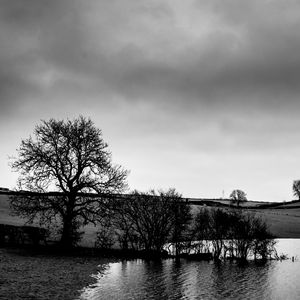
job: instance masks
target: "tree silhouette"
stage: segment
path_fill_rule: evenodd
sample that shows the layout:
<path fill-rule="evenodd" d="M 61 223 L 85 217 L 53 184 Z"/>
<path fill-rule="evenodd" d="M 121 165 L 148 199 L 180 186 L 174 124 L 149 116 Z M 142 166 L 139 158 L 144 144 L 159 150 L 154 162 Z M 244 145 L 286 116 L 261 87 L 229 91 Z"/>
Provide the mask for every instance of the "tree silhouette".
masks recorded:
<path fill-rule="evenodd" d="M 45 225 L 58 220 L 62 223 L 61 238 L 62 245 L 66 247 L 72 246 L 78 237 L 78 229 L 83 225 L 89 222 L 95 222 L 103 210 L 103 204 L 105 200 L 101 197 L 94 197 L 93 194 L 99 195 L 120 192 L 126 188 L 126 179 L 128 172 L 117 165 L 112 165 L 111 154 L 107 149 L 108 145 L 103 141 L 102 133 L 89 118 L 80 116 L 73 120 L 59 120 L 51 119 L 36 126 L 34 133 L 34 139 L 30 137 L 21 141 L 17 159 L 12 163 L 12 169 L 20 172 L 18 183 L 19 189 L 37 193 L 33 196 L 14 196 L 11 201 L 11 206 L 15 213 L 32 221 L 37 219 Z M 62 193 L 55 195 L 47 195 L 43 193 L 55 190 Z M 91 197 L 86 197 L 83 193 L 91 193 Z"/>
<path fill-rule="evenodd" d="M 300 180 L 295 180 L 293 183 L 293 192 L 294 196 L 298 197 L 299 201 L 300 199 Z"/>
<path fill-rule="evenodd" d="M 243 202 L 247 201 L 246 193 L 244 191 L 237 189 L 235 189 L 235 191 L 234 189 L 230 195 L 230 198 L 232 202 L 237 204 L 238 207 L 242 201 Z"/>
<path fill-rule="evenodd" d="M 128 195 L 127 199 L 118 198 L 113 204 L 110 215 L 106 223 L 104 218 L 101 230 L 99 233 L 99 241 L 103 244 L 107 243 L 102 243 L 108 235 L 111 235 L 111 227 L 114 231 L 122 249 L 133 249 L 149 251 L 153 251 L 157 253 L 161 253 L 166 243 L 171 243 L 175 245 L 176 255 L 180 255 L 181 245 L 186 240 L 186 232 L 191 219 L 191 207 L 175 189 L 171 188 L 166 191 L 157 191 L 151 190 L 148 192 L 141 192 L 135 191 Z"/>

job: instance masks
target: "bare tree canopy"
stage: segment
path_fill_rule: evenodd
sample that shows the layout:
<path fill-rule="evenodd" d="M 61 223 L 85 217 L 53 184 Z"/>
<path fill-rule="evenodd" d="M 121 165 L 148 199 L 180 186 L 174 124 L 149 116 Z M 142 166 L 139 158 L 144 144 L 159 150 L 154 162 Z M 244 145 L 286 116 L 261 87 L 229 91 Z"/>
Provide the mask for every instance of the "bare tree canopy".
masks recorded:
<path fill-rule="evenodd" d="M 95 127 L 91 119 L 81 116 L 73 120 L 59 120 L 51 119 L 36 126 L 33 137 L 22 140 L 18 153 L 18 157 L 12 164 L 12 169 L 21 173 L 17 184 L 20 189 L 34 192 L 43 193 L 51 190 L 62 192 L 62 196 L 48 196 L 25 198 L 27 197 L 14 197 L 11 203 L 12 207 L 17 214 L 33 219 L 38 218 L 42 221 L 50 222 L 59 216 L 63 224 L 62 241 L 66 244 L 73 244 L 72 235 L 81 224 L 94 221 L 99 213 L 102 199 L 94 197 L 82 197 L 79 193 L 93 193 L 97 194 L 122 192 L 126 187 L 126 179 L 128 172 L 117 165 L 112 165 L 111 154 L 107 149 L 108 145 L 103 140 L 101 130 Z"/>
<path fill-rule="evenodd" d="M 157 192 L 153 190 L 146 192 L 140 192 L 136 191 L 132 192 L 126 200 L 122 199 L 113 202 L 114 205 L 111 211 L 112 215 L 108 216 L 108 220 L 104 223 L 98 236 L 101 240 L 104 236 L 109 239 L 113 236 L 113 230 L 120 244 L 121 248 L 126 249 L 134 249 L 139 250 L 154 251 L 158 253 L 162 252 L 164 245 L 168 242 L 174 243 L 178 256 L 180 251 L 180 243 L 184 240 L 188 225 L 191 219 L 191 207 L 174 188 L 164 191 L 161 190 Z"/>
<path fill-rule="evenodd" d="M 206 209 L 208 208 L 202 208 L 195 214 L 193 233 L 193 239 L 196 253 L 200 253 L 207 250 L 207 242 L 211 243 L 209 247 L 212 252 L 215 260 L 219 260 L 221 256 L 233 259 L 238 259 L 243 261 L 252 256 L 252 258 L 265 260 L 273 254 L 276 258 L 277 254 L 274 247 L 276 242 L 269 230 L 267 225 L 264 220 L 257 216 L 252 212 L 246 212 L 242 210 L 226 210 L 218 208 Z"/>
<path fill-rule="evenodd" d="M 299 201 L 300 199 L 300 180 L 295 180 L 293 183 L 293 192 L 294 196 L 298 197 Z"/>
<path fill-rule="evenodd" d="M 240 203 L 243 202 L 247 201 L 247 197 L 245 192 L 241 190 L 237 189 L 236 189 L 234 190 L 233 190 L 229 197 L 232 201 L 233 202 L 237 204 L 238 207 Z"/>

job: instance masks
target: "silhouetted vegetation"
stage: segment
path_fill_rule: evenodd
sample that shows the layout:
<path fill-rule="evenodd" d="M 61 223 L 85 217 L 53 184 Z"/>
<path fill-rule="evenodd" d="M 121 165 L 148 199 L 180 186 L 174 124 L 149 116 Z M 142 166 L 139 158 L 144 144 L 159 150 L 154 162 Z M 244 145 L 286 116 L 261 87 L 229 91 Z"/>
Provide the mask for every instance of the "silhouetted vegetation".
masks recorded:
<path fill-rule="evenodd" d="M 80 229 L 89 222 L 99 226 L 95 247 L 104 250 L 118 248 L 124 251 L 142 252 L 159 256 L 168 253 L 177 257 L 191 255 L 196 258 L 213 258 L 218 261 L 221 257 L 244 260 L 252 256 L 256 259 L 266 259 L 274 249 L 274 242 L 264 222 L 251 213 L 244 213 L 238 209 L 226 210 L 224 204 L 224 209 L 201 209 L 192 219 L 190 203 L 173 189 L 156 192 L 152 190 L 145 193 L 135 191 L 128 195 L 120 194 L 126 187 L 126 179 L 128 172 L 119 166 L 112 164 L 111 155 L 102 137 L 102 133 L 91 120 L 81 116 L 74 120 L 60 121 L 52 119 L 43 122 L 35 128 L 34 137 L 22 140 L 17 157 L 12 164 L 13 170 L 21 172 L 18 182 L 19 193 L 11 193 L 10 205 L 14 214 L 27 219 L 29 223 L 37 221 L 44 227 L 59 233 L 62 249 L 69 249 L 80 241 L 83 233 Z M 0 242 L 4 243 L 7 239 L 18 241 L 30 236 L 34 245 L 39 243 L 47 229 L 38 230 L 27 226 L 13 228 L 1 226 Z M 247 199 L 245 192 L 235 189 L 230 196 L 231 201 L 238 206 Z M 295 195 L 300 195 L 300 183 L 295 181 L 293 187 Z"/>
<path fill-rule="evenodd" d="M 211 251 L 215 260 L 219 260 L 221 257 L 241 260 L 245 261 L 250 257 L 265 260 L 273 254 L 276 255 L 275 248 L 274 249 L 275 242 L 267 227 L 266 223 L 261 219 L 255 216 L 255 214 L 248 212 L 244 213 L 239 210 L 206 209 L 205 208 L 199 210 L 194 219 L 193 232 L 192 239 L 198 242 L 194 242 L 194 248 L 199 253 Z"/>
<path fill-rule="evenodd" d="M 106 199 L 106 203 L 97 220 L 99 227 L 95 244 L 96 249 L 101 249 L 99 253 L 114 253 L 118 256 L 123 255 L 137 257 L 160 257 L 168 255 L 193 259 L 232 259 L 244 261 L 249 258 L 265 260 L 272 256 L 276 258 L 275 243 L 273 237 L 269 232 L 266 223 L 251 212 L 233 208 L 229 209 L 209 207 L 203 207 L 192 217 L 190 204 L 178 194 L 173 188 L 165 192 L 158 192 L 152 191 L 144 193 L 136 191 L 127 195 L 116 195 Z M 34 227 L 22 226 L 5 226 L 0 228 L 0 239 L 2 244 L 24 244 L 23 240 L 29 241 L 28 235 L 23 229 L 32 228 L 32 232 L 39 233 Z M 44 239 L 40 238 L 30 244 L 38 245 Z M 80 234 L 79 229 L 75 233 Z"/>
<path fill-rule="evenodd" d="M 41 243 L 46 244 L 46 240 L 48 236 L 48 232 L 46 229 L 37 227 L 29 226 L 16 226 L 4 224 L 0 224 L 0 246 L 4 246 L 29 245 L 37 246 Z"/>
<path fill-rule="evenodd" d="M 170 242 L 174 244 L 176 250 L 176 254 L 179 255 L 181 250 L 181 243 L 186 239 L 185 234 L 191 219 L 190 207 L 173 188 L 165 192 L 161 191 L 157 193 L 153 190 L 146 193 L 135 191 L 126 199 L 113 200 L 110 212 L 106 219 L 102 219 L 101 225 L 96 244 L 100 248 L 104 248 L 117 242 L 120 248 L 126 250 L 141 250 L 150 253 L 162 253 L 166 244 Z"/>
<path fill-rule="evenodd" d="M 96 193 L 97 195 L 123 191 L 126 186 L 127 171 L 116 165 L 112 165 L 111 154 L 107 149 L 107 145 L 102 138 L 102 133 L 91 120 L 81 116 L 73 121 L 54 120 L 44 121 L 34 129 L 34 139 L 30 137 L 22 141 L 18 153 L 18 158 L 14 160 L 12 166 L 13 170 L 21 172 L 18 183 L 18 189 L 40 194 L 40 196 L 27 194 L 11 196 L 11 208 L 16 215 L 27 218 L 29 222 L 38 221 L 44 226 L 60 225 L 61 245 L 68 248 L 76 244 L 81 238 L 80 228 L 90 222 L 96 223 L 105 211 L 104 204 L 108 201 L 100 197 L 81 196 L 80 193 Z M 43 193 L 51 190 L 58 191 L 62 194 L 49 196 Z"/>
<path fill-rule="evenodd" d="M 300 180 L 295 180 L 293 183 L 293 191 L 294 197 L 295 195 L 298 199 L 299 201 L 300 199 Z"/>
<path fill-rule="evenodd" d="M 181 256 L 197 259 L 206 259 L 213 258 L 218 261 L 222 258 L 244 261 L 250 258 L 264 260 L 276 254 L 274 246 L 275 242 L 267 227 L 266 223 L 252 213 L 235 209 L 225 210 L 227 209 L 202 208 L 192 218 L 189 204 L 172 189 L 166 192 L 157 193 L 153 191 L 146 193 L 134 192 L 126 199 L 113 200 L 110 212 L 102 221 L 96 244 L 97 248 L 106 249 L 116 246 L 124 250 L 143 251 L 147 253 L 163 253 L 167 250 L 170 255 Z"/>
<path fill-rule="evenodd" d="M 229 197 L 230 198 L 232 203 L 237 205 L 238 206 L 239 206 L 241 202 L 246 202 L 247 200 L 246 193 L 243 191 L 238 189 L 234 189 L 236 190 L 233 190 Z"/>

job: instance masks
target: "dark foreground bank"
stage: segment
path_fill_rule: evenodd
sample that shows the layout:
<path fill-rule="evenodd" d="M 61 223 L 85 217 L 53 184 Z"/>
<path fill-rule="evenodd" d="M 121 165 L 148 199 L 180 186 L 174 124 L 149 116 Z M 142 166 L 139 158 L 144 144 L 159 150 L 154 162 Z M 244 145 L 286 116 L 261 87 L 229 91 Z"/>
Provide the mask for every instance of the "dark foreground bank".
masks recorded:
<path fill-rule="evenodd" d="M 66 255 L 56 255 L 52 253 L 43 253 L 33 252 L 27 249 L 5 248 L 0 248 L 0 299 L 37 299 L 41 300 L 52 299 L 74 299 L 80 295 L 81 289 L 96 281 L 90 276 L 99 272 L 105 272 L 109 262 L 116 261 L 112 258 L 101 258 L 93 256 L 86 256 L 75 254 L 70 256 Z"/>

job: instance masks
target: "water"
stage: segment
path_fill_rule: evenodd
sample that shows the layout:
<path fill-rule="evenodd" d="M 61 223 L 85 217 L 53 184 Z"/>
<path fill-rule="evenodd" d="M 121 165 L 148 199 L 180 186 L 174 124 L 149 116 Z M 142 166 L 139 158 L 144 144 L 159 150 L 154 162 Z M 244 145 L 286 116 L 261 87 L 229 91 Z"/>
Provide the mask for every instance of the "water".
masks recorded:
<path fill-rule="evenodd" d="M 85 289 L 79 299 L 83 300 L 110 299 L 180 299 L 282 299 L 286 300 L 293 299 L 300 299 L 300 239 L 280 239 L 277 246 L 278 254 L 284 253 L 296 258 L 294 263 L 291 259 L 284 261 L 271 261 L 263 265 L 258 265 L 252 262 L 245 266 L 241 266 L 228 262 L 217 265 L 211 262 L 191 261 L 182 260 L 178 263 L 171 259 L 163 260 L 159 262 L 136 260 L 115 263 L 111 263 L 104 274 L 97 274 L 97 283 Z"/>

